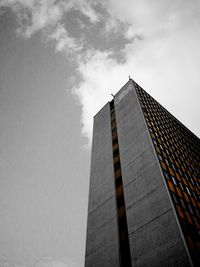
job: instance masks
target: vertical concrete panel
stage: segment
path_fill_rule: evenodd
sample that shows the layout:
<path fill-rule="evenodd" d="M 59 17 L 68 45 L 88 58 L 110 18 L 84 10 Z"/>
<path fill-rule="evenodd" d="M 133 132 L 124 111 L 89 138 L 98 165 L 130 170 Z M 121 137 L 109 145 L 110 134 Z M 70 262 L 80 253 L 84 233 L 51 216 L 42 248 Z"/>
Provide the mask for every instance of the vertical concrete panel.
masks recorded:
<path fill-rule="evenodd" d="M 109 103 L 94 117 L 93 141 L 92 148 L 91 166 L 90 187 L 88 214 L 87 234 L 85 267 L 102 267 L 119 266 L 118 230 L 116 211 L 116 203 L 114 181 L 112 146 L 111 133 L 110 110 Z"/>
<path fill-rule="evenodd" d="M 171 204 L 163 179 L 147 130 L 142 113 L 132 81 L 131 80 L 115 95 L 115 108 L 117 123 L 122 175 L 124 187 L 124 193 L 127 212 L 127 218 L 132 262 L 132 266 L 150 266 L 154 267 L 175 266 L 190 266 L 179 230 L 172 208 Z"/>

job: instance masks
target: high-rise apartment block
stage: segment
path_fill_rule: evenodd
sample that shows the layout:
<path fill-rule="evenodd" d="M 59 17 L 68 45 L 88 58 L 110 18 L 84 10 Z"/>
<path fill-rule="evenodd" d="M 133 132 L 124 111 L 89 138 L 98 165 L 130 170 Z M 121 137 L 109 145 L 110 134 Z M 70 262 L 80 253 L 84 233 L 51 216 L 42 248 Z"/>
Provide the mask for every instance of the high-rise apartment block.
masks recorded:
<path fill-rule="evenodd" d="M 131 78 L 114 97 L 112 101 L 106 104 L 96 115 L 94 119 L 89 201 L 85 267 L 161 267 L 172 266 L 177 267 L 200 266 L 200 203 L 199 199 L 200 187 L 200 140 L 137 84 Z"/>

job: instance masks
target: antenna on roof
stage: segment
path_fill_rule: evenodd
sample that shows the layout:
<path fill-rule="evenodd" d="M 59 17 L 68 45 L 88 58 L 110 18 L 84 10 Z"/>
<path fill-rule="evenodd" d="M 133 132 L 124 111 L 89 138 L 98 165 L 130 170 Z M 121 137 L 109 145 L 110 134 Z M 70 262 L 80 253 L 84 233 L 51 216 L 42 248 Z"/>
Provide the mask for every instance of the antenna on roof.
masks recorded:
<path fill-rule="evenodd" d="M 129 81 L 131 79 L 129 74 Z"/>
<path fill-rule="evenodd" d="M 114 96 L 111 92 L 111 94 L 113 97 L 114 99 Z"/>

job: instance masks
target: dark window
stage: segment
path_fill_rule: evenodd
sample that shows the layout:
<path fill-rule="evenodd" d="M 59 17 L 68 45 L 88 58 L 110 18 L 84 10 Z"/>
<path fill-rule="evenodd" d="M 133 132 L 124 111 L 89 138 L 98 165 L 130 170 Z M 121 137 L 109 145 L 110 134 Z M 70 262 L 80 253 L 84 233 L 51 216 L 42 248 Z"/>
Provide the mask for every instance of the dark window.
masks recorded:
<path fill-rule="evenodd" d="M 121 184 L 122 186 L 122 177 L 120 175 L 117 179 L 116 177 L 115 184 L 116 182 L 116 187 L 120 186 Z"/>
<path fill-rule="evenodd" d="M 119 220 L 119 231 L 121 232 L 127 229 L 127 222 L 125 216 L 123 217 Z"/>
<path fill-rule="evenodd" d="M 114 145 L 118 143 L 117 135 L 114 140 L 113 138 L 113 142 L 112 140 L 113 144 Z"/>
<path fill-rule="evenodd" d="M 112 135 L 117 134 L 117 129 L 116 128 L 112 130 Z"/>
<path fill-rule="evenodd" d="M 186 206 L 184 201 L 181 197 L 180 200 L 182 206 L 186 211 Z"/>
<path fill-rule="evenodd" d="M 118 208 L 122 206 L 124 206 L 124 196 L 123 195 L 119 195 L 121 196 L 117 197 L 117 206 Z"/>
<path fill-rule="evenodd" d="M 120 170 L 121 165 L 120 167 L 120 162 L 116 162 L 118 163 L 114 164 L 114 169 L 116 172 L 119 168 Z"/>
<path fill-rule="evenodd" d="M 178 200 L 176 194 L 175 194 L 172 192 L 171 191 L 172 198 L 174 202 L 174 203 L 178 204 Z"/>
<path fill-rule="evenodd" d="M 114 151 L 113 152 L 113 157 L 117 157 L 115 156 L 119 155 L 119 149 L 118 148 Z"/>

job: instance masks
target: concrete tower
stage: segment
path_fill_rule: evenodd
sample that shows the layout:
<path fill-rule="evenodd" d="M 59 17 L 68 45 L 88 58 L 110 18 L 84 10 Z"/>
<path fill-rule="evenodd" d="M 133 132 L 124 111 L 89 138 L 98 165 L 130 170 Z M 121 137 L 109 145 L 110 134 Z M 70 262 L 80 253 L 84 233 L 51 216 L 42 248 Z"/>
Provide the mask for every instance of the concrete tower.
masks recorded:
<path fill-rule="evenodd" d="M 113 101 L 107 104 L 98 112 L 94 118 L 89 201 L 86 249 L 85 267 L 139 267 L 192 266 L 200 266 L 200 228 L 199 197 L 200 187 L 199 183 L 200 171 L 200 140 L 138 85 L 130 79 L 114 97 Z"/>

